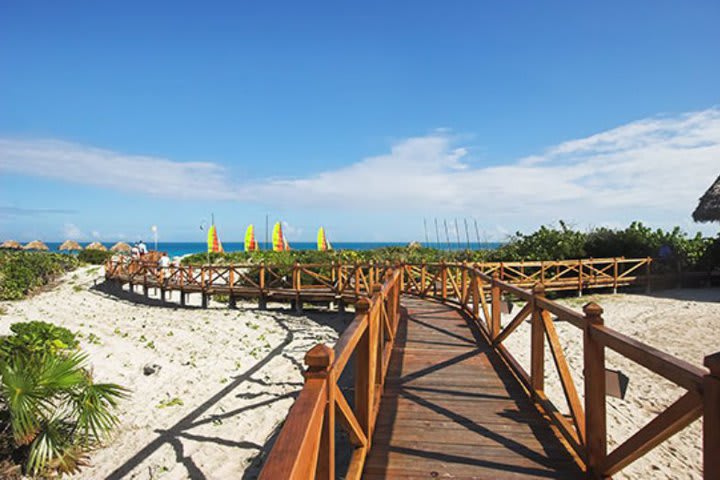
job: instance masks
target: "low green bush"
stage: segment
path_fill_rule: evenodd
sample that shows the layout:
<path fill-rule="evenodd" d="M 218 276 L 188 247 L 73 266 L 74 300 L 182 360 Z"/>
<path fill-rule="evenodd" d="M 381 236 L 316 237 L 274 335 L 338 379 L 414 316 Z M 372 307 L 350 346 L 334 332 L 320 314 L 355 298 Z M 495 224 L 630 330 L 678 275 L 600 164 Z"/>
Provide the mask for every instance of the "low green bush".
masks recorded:
<path fill-rule="evenodd" d="M 43 321 L 30 321 L 32 322 L 18 323 L 11 325 L 10 329 L 13 333 L 12 335 L 0 337 L 0 357 L 21 353 L 33 353 L 37 352 L 42 353 L 46 352 L 55 353 L 65 350 L 74 349 L 78 346 L 78 342 L 76 338 L 76 334 L 64 327 L 57 326 Z"/>
<path fill-rule="evenodd" d="M 10 447 L 7 457 L 23 466 L 26 474 L 47 478 L 78 471 L 83 464 L 87 451 L 106 439 L 119 421 L 114 412 L 120 399 L 127 395 L 127 390 L 116 384 L 94 382 L 85 354 L 77 350 L 76 334 L 64 328 L 44 322 L 15 323 L 11 327 L 13 334 L 3 338 L 0 359 L 0 444 Z"/>
<path fill-rule="evenodd" d="M 99 265 L 104 264 L 106 260 L 113 256 L 114 254 L 113 252 L 90 249 L 91 250 L 84 250 L 80 251 L 77 258 L 81 262 L 90 264 Z"/>
<path fill-rule="evenodd" d="M 14 300 L 22 298 L 33 290 L 48 283 L 62 274 L 78 267 L 80 263 L 75 256 L 57 253 L 14 251 L 0 251 L 0 300 Z"/>
<path fill-rule="evenodd" d="M 639 222 L 634 222 L 624 229 L 597 228 L 586 232 L 578 230 L 561 221 L 556 225 L 541 226 L 537 231 L 527 234 L 519 232 L 511 236 L 498 249 L 466 250 L 450 251 L 424 247 L 384 247 L 365 251 L 337 250 L 326 252 L 307 250 L 293 250 L 286 252 L 274 252 L 270 251 L 215 253 L 210 254 L 209 259 L 211 264 L 254 263 L 264 262 L 270 265 L 290 267 L 295 261 L 302 263 L 320 263 L 341 262 L 345 264 L 357 262 L 362 263 L 405 262 L 409 263 L 518 261 L 622 257 L 630 258 L 661 257 L 661 249 L 671 252 L 655 264 L 660 270 L 680 267 L 687 270 L 706 270 L 720 265 L 720 238 L 708 238 L 698 234 L 690 236 L 677 227 L 669 231 L 649 228 Z M 199 253 L 184 257 L 183 265 L 202 265 L 208 262 L 208 253 Z"/>

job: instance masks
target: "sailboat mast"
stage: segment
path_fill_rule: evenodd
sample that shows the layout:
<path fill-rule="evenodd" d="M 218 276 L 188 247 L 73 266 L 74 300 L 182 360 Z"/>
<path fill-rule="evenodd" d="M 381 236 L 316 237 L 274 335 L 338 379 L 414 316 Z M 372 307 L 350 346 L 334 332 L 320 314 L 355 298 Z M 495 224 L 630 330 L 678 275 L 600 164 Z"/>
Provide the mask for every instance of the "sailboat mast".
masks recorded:
<path fill-rule="evenodd" d="M 478 220 L 474 219 L 474 222 L 476 234 L 478 245 L 478 249 L 482 248 L 479 246 L 481 245 L 479 231 L 477 221 Z"/>
<path fill-rule="evenodd" d="M 435 218 L 434 221 L 436 233 L 436 248 L 439 248 L 440 246 L 440 241 L 438 223 L 437 218 Z"/>
<path fill-rule="evenodd" d="M 447 221 L 448 220 L 444 219 L 443 220 L 446 236 L 446 243 L 449 251 L 450 250 L 451 250 L 450 238 L 449 237 L 449 232 L 448 228 Z"/>
<path fill-rule="evenodd" d="M 429 242 L 427 227 L 427 222 L 425 216 L 423 219 L 424 227 L 425 239 L 426 247 Z"/>
<path fill-rule="evenodd" d="M 466 241 L 467 249 L 470 250 L 470 240 L 468 226 L 467 218 L 464 218 L 464 224 L 466 236 Z"/>

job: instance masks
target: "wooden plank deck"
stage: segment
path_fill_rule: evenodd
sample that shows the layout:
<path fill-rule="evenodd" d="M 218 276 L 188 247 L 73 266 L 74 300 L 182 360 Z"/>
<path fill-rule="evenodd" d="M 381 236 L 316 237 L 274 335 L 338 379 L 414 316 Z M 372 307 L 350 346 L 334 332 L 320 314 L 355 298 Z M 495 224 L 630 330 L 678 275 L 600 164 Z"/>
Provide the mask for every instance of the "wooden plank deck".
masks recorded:
<path fill-rule="evenodd" d="M 405 296 L 402 301 L 407 311 L 397 333 L 371 449 L 364 470 L 364 479 L 393 478 L 409 479 L 414 478 L 581 478 L 583 474 L 548 422 L 535 407 L 502 360 L 482 338 L 476 328 L 458 311 L 442 304 Z"/>

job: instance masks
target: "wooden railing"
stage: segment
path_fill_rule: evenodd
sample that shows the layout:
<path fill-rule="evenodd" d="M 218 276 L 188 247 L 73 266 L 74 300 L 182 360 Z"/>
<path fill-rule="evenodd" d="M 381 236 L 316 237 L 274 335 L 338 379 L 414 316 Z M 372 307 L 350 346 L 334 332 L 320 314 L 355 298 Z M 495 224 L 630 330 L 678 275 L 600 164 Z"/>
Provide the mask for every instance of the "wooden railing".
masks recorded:
<path fill-rule="evenodd" d="M 400 316 L 400 298 L 403 269 L 387 270 L 383 285 L 376 284 L 370 298 L 361 298 L 355 305 L 355 318 L 342 334 L 333 349 L 325 345 L 317 345 L 306 354 L 305 384 L 291 410 L 260 475 L 260 479 L 335 479 L 335 439 L 336 423 L 348 434 L 354 449 L 345 478 L 352 479 L 360 478 L 371 441 L 391 353 Z M 337 381 L 354 354 L 354 406 L 350 406 Z"/>
<path fill-rule="evenodd" d="M 138 260 L 109 260 L 106 264 L 106 278 L 161 289 L 236 296 L 264 295 L 272 292 L 287 293 L 292 291 L 299 297 L 301 292 L 315 293 L 332 294 L 338 297 L 358 298 L 371 292 L 374 285 L 381 283 L 382 275 L 390 264 L 347 264 L 336 262 L 328 264 L 294 264 L 285 266 L 260 264 L 210 265 L 185 265 L 160 268 L 157 263 Z M 650 288 L 652 276 L 650 272 L 652 258 L 632 259 L 612 258 L 530 262 L 505 262 L 466 264 L 487 275 L 497 274 L 499 280 L 521 287 L 530 288 L 537 283 L 544 285 L 546 291 L 575 290 L 580 294 L 589 289 L 600 288 L 611 288 L 616 291 L 618 287 L 640 284 Z M 452 282 L 457 283 L 457 279 L 440 279 L 441 264 L 423 264 L 404 269 L 411 292 L 426 295 L 431 291 L 436 294 L 438 288 L 452 288 Z"/>
<path fill-rule="evenodd" d="M 618 472 L 700 417 L 704 415 L 703 446 L 705 478 L 720 478 L 720 353 L 705 357 L 705 367 L 692 365 L 605 326 L 602 315 L 604 310 L 595 303 L 588 303 L 580 313 L 546 298 L 544 285 L 537 283 L 531 291 L 501 280 L 497 269 L 490 275 L 473 266 L 436 264 L 432 265 L 404 265 L 406 276 L 406 292 L 425 297 L 433 297 L 445 303 L 453 304 L 467 313 L 501 355 L 531 396 L 546 413 L 581 460 L 585 462 L 590 477 L 597 478 L 608 477 Z M 607 450 L 605 349 L 612 350 L 685 389 L 686 393 L 646 425 L 608 454 Z M 584 403 L 580 398 L 555 327 L 553 316 L 583 331 L 584 379 L 583 383 Z M 563 415 L 548 398 L 544 390 L 544 356 L 546 339 L 569 409 L 569 418 Z M 530 316 L 530 372 L 526 371 L 505 346 L 504 341 Z M 509 295 L 526 303 L 508 324 L 501 325 L 502 295 Z"/>

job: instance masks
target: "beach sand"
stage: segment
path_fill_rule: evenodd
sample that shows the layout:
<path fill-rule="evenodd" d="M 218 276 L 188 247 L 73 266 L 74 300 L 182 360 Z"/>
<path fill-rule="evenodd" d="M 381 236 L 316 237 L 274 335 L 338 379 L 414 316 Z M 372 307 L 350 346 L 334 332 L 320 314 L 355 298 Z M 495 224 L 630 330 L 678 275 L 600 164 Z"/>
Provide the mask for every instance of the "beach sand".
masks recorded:
<path fill-rule="evenodd" d="M 95 282 L 103 282 L 103 268 L 88 267 L 69 274 L 54 288 L 19 302 L 2 302 L 7 314 L 0 316 L 0 334 L 6 334 L 13 322 L 44 320 L 82 333 L 81 347 L 88 352 L 96 380 L 116 382 L 132 390 L 130 397 L 122 402 L 119 410 L 120 426 L 108 446 L 90 453 L 90 465 L 71 478 L 84 479 L 119 478 L 146 479 L 214 479 L 237 478 L 255 478 L 262 449 L 284 419 L 302 385 L 302 363 L 305 352 L 320 341 L 332 345 L 353 315 L 309 310 L 303 315 L 292 314 L 287 305 L 269 305 L 267 312 L 252 308 L 232 310 L 225 305 L 211 303 L 210 308 L 171 308 L 133 303 L 104 293 L 93 288 Z M 158 364 L 161 370 L 151 375 L 144 375 L 143 368 L 149 364 Z"/>
<path fill-rule="evenodd" d="M 684 289 L 659 291 L 650 295 L 625 294 L 609 295 L 595 295 L 559 300 L 564 304 L 578 310 L 587 302 L 594 301 L 603 307 L 605 324 L 618 331 L 696 365 L 701 365 L 705 355 L 720 351 L 720 288 Z M 614 352 L 606 348 L 606 368 L 619 370 L 630 378 L 625 400 L 608 397 L 607 409 L 608 435 L 608 452 L 628 438 L 683 394 L 685 390 Z M 661 479 L 702 478 L 702 420 L 699 419 L 612 478 L 646 478 Z M 555 325 L 579 395 L 583 397 L 582 371 L 583 367 L 583 332 L 566 322 L 556 322 Z M 546 393 L 561 412 L 568 413 L 567 405 L 546 340 L 545 365 Z M 505 345 L 525 369 L 529 371 L 530 325 L 527 321 L 505 341 Z M 512 315 L 503 315 L 503 325 L 511 320 Z"/>

